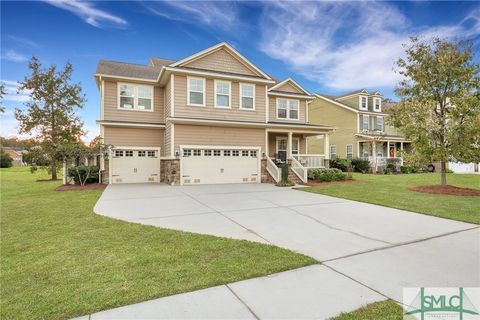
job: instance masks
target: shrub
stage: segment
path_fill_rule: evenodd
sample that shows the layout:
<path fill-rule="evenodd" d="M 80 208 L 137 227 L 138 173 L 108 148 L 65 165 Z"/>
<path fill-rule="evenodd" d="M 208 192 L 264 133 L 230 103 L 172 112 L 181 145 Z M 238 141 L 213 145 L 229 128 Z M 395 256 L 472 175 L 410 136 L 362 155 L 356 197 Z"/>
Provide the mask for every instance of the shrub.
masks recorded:
<path fill-rule="evenodd" d="M 356 159 L 352 159 L 352 166 L 355 172 L 367 173 L 370 169 L 370 163 L 368 159 L 354 158 Z"/>
<path fill-rule="evenodd" d="M 308 177 L 315 180 L 327 182 L 334 181 L 338 181 L 345 180 L 347 176 L 347 175 L 340 170 L 336 168 L 330 168 L 328 169 L 312 169 L 308 170 Z"/>
<path fill-rule="evenodd" d="M 447 168 L 446 171 L 446 173 L 454 173 L 454 171 L 450 169 Z"/>
<path fill-rule="evenodd" d="M 403 165 L 405 166 L 400 166 L 400 172 L 404 174 L 416 173 L 420 172 L 420 168 L 418 166 L 410 165 Z"/>
<path fill-rule="evenodd" d="M 330 168 L 335 168 L 340 170 L 343 172 L 349 171 L 348 170 L 348 161 L 347 159 L 337 158 L 336 159 L 332 159 L 330 162 Z"/>
<path fill-rule="evenodd" d="M 96 166 L 90 166 L 80 165 L 78 166 L 73 166 L 75 167 L 68 168 L 67 176 L 73 179 L 76 185 L 77 184 L 84 185 L 90 183 L 97 183 L 99 178 L 99 168 Z"/>
<path fill-rule="evenodd" d="M 387 163 L 386 168 L 385 166 L 384 173 L 386 174 L 390 174 L 396 172 L 395 165 L 392 163 Z"/>
<path fill-rule="evenodd" d="M 0 167 L 3 168 L 8 168 L 12 166 L 13 159 L 11 158 L 9 154 L 7 154 L 2 148 L 0 151 Z"/>

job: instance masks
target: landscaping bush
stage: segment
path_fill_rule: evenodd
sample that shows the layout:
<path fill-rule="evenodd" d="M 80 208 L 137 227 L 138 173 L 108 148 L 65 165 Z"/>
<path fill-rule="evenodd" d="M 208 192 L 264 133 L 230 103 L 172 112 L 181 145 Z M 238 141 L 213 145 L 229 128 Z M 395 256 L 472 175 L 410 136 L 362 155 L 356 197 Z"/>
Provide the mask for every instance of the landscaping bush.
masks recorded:
<path fill-rule="evenodd" d="M 340 170 L 341 169 L 334 168 L 331 168 L 327 169 L 312 169 L 308 170 L 308 178 L 310 179 L 327 182 L 334 181 L 338 181 L 345 180 L 347 176 L 347 175 Z"/>
<path fill-rule="evenodd" d="M 77 166 L 69 168 L 68 169 L 67 176 L 73 179 L 75 183 L 76 184 L 83 185 L 91 183 L 95 183 L 99 182 L 99 168 L 96 166 L 91 166 L 79 165 L 81 166 Z"/>
<path fill-rule="evenodd" d="M 400 172 L 404 174 L 419 173 L 421 171 L 419 167 L 418 166 L 410 165 L 405 165 L 400 167 Z"/>
<path fill-rule="evenodd" d="M 8 168 L 12 166 L 13 159 L 11 158 L 9 154 L 8 154 L 2 149 L 0 149 L 0 167 L 3 168 Z"/>
<path fill-rule="evenodd" d="M 356 158 L 354 159 L 352 159 L 352 166 L 355 172 L 367 173 L 370 169 L 370 163 L 368 159 Z"/>
<path fill-rule="evenodd" d="M 332 159 L 330 162 L 330 168 L 335 168 L 340 170 L 343 172 L 347 172 L 348 170 L 348 161 L 347 159 L 337 158 L 336 159 Z"/>

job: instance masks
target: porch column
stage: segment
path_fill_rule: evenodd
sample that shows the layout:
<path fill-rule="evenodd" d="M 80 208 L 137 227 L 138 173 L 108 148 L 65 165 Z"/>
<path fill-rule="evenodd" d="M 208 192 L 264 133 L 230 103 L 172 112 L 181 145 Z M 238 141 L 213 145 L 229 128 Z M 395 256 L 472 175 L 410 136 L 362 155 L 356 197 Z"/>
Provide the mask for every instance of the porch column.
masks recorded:
<path fill-rule="evenodd" d="M 376 172 L 377 166 L 377 162 L 376 157 L 377 159 L 376 152 L 376 140 L 372 141 L 372 164 L 374 172 L 375 174 Z"/>
<path fill-rule="evenodd" d="M 404 141 L 400 142 L 400 149 L 402 153 L 403 151 L 403 142 Z"/>
<path fill-rule="evenodd" d="M 329 134 L 327 133 L 325 133 L 324 138 L 324 155 L 326 160 L 328 160 L 330 159 L 330 155 L 329 148 L 330 148 L 329 141 Z"/>
<path fill-rule="evenodd" d="M 390 150 L 389 152 L 390 148 L 390 141 L 387 141 L 387 158 L 390 158 Z"/>
<path fill-rule="evenodd" d="M 360 158 L 360 141 L 357 141 L 357 150 L 356 155 L 357 153 L 357 158 Z"/>
<path fill-rule="evenodd" d="M 287 159 L 291 159 L 292 157 L 292 140 L 293 134 L 290 130 L 290 132 L 288 132 L 287 147 Z"/>
<path fill-rule="evenodd" d="M 265 136 L 265 150 L 264 148 L 265 156 L 268 157 L 269 157 L 269 133 L 266 129 Z"/>

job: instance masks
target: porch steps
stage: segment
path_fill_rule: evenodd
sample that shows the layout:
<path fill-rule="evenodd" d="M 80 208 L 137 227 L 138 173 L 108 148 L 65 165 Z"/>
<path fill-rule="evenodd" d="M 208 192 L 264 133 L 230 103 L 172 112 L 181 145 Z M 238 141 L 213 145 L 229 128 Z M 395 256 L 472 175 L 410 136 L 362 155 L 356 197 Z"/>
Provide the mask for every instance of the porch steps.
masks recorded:
<path fill-rule="evenodd" d="M 296 184 L 300 185 L 304 184 L 302 180 L 297 176 L 293 170 L 292 169 L 290 164 L 289 166 L 289 179 Z"/>

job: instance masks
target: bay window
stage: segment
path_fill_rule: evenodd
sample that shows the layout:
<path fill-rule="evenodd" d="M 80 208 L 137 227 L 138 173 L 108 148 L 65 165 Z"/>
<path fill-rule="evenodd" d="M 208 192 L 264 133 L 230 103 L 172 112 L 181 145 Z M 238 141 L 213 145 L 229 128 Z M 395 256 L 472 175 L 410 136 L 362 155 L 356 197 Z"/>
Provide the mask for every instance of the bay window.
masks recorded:
<path fill-rule="evenodd" d="M 277 117 L 278 119 L 282 119 L 299 120 L 299 100 L 287 99 L 281 98 L 277 98 Z"/>
<path fill-rule="evenodd" d="M 128 84 L 119 83 L 119 100 L 118 98 L 119 103 L 118 108 L 123 109 L 137 110 L 148 111 L 153 111 L 153 87 L 151 86 L 140 85 Z"/>
<path fill-rule="evenodd" d="M 255 85 L 253 84 L 247 84 L 241 83 L 240 86 L 240 109 L 253 110 L 255 109 Z"/>
<path fill-rule="evenodd" d="M 187 86 L 188 95 L 187 96 L 187 103 L 188 105 L 199 106 L 205 106 L 205 79 L 201 78 L 198 78 L 188 77 Z"/>
<path fill-rule="evenodd" d="M 230 108 L 231 94 L 231 82 L 227 81 L 225 81 L 215 80 L 215 107 L 220 108 Z"/>

